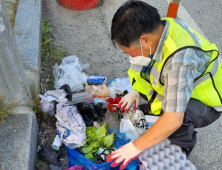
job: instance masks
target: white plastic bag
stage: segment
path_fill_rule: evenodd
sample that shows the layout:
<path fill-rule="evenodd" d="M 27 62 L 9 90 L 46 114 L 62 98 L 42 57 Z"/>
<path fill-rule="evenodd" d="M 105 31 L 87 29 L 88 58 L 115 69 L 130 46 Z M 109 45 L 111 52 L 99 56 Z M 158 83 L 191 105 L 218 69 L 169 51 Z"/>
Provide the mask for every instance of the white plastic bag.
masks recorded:
<path fill-rule="evenodd" d="M 135 113 L 129 114 L 128 113 L 123 115 L 123 118 L 121 119 L 120 126 L 120 132 L 122 133 L 126 133 L 126 137 L 132 140 L 135 140 L 140 136 L 147 131 L 148 127 L 145 117 L 145 116 L 142 111 L 141 111 L 137 109 Z"/>
<path fill-rule="evenodd" d="M 58 66 L 58 64 L 55 64 L 53 68 L 53 73 L 55 81 L 55 89 L 59 89 L 62 85 L 67 84 L 69 85 L 72 91 L 72 92 L 76 92 L 80 91 L 84 88 L 83 85 L 84 84 L 86 83 L 87 79 L 88 76 L 84 73 L 82 73 L 83 69 L 84 69 L 90 66 L 87 64 L 82 64 L 79 60 L 77 56 L 68 56 L 63 59 L 62 63 Z"/>
<path fill-rule="evenodd" d="M 130 116 L 132 122 L 135 127 L 138 128 L 140 134 L 142 134 L 146 132 L 148 128 L 148 126 L 144 113 L 142 111 L 137 109 L 135 113 L 131 115 Z"/>
<path fill-rule="evenodd" d="M 128 114 L 124 114 L 123 117 L 120 122 L 120 131 L 121 133 L 125 133 L 126 134 L 126 138 L 129 139 L 131 139 L 131 141 L 136 140 L 140 135 L 139 131 L 137 129 L 130 120 L 130 118 Z"/>

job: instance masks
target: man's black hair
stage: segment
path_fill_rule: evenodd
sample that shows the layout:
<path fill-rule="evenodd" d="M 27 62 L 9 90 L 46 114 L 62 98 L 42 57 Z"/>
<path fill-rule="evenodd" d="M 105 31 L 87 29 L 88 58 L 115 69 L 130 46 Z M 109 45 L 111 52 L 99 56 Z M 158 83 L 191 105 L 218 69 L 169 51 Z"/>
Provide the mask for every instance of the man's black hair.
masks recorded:
<path fill-rule="evenodd" d="M 144 2 L 137 0 L 132 0 L 125 2 L 117 11 L 112 19 L 111 34 L 111 38 L 115 46 L 116 41 L 117 42 L 121 45 L 127 47 L 129 47 L 134 41 L 138 40 L 143 33 L 152 33 L 156 31 L 161 23 L 160 15 L 159 14 L 157 9 Z"/>

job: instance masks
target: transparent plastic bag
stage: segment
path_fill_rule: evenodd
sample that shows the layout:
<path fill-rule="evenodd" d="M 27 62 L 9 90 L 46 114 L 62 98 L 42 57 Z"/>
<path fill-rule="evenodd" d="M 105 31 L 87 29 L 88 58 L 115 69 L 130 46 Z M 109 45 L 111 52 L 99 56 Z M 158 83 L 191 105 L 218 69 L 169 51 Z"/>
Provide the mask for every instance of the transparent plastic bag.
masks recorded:
<path fill-rule="evenodd" d="M 129 115 L 127 113 L 123 115 L 123 117 L 120 122 L 120 131 L 121 133 L 125 133 L 126 134 L 126 138 L 131 140 L 131 141 L 135 140 L 140 136 L 140 132 L 138 130 L 133 124 L 130 119 Z"/>
<path fill-rule="evenodd" d="M 76 92 L 80 91 L 84 89 L 83 84 L 85 84 L 87 80 L 88 76 L 84 73 L 82 71 L 90 65 L 86 64 L 82 64 L 79 60 L 77 56 L 68 56 L 63 59 L 62 63 L 58 66 L 58 64 L 55 64 L 53 68 L 53 74 L 55 81 L 55 89 L 58 89 L 65 84 L 68 84 L 70 87 L 72 92 Z"/>
<path fill-rule="evenodd" d="M 85 87 L 85 91 L 89 92 L 95 96 L 100 97 L 108 97 L 110 94 L 109 90 L 107 86 L 103 84 L 104 85 L 88 85 Z"/>

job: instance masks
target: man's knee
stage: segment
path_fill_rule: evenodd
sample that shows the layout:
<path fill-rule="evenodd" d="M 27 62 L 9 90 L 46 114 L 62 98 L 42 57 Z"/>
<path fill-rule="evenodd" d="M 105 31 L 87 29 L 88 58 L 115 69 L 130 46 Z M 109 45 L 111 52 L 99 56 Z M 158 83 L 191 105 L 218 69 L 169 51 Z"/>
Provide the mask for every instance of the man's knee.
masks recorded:
<path fill-rule="evenodd" d="M 212 123 L 220 117 L 221 113 L 219 113 L 211 107 L 208 106 L 199 101 L 194 99 L 190 99 L 190 100 L 188 103 L 187 108 L 185 112 L 185 122 L 191 122 L 193 123 L 195 128 L 205 127 L 206 126 Z"/>

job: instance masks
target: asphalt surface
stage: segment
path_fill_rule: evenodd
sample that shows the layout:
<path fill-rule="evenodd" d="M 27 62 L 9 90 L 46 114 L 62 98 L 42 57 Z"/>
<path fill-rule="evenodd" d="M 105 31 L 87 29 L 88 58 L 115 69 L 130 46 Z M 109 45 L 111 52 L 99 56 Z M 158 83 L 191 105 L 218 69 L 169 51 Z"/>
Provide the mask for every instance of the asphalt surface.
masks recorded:
<path fill-rule="evenodd" d="M 205 128 L 199 129 L 197 137 L 198 141 L 196 146 L 189 158 L 196 166 L 200 170 L 222 170 L 222 149 L 221 142 L 222 138 L 221 134 L 222 118 L 221 118 L 211 125 Z M 185 1 L 181 1 L 182 6 L 186 9 L 195 22 L 205 35 L 206 38 L 211 42 L 216 44 L 219 50 L 219 52 L 222 51 L 222 38 L 221 34 L 222 30 L 222 20 L 221 13 L 222 1 L 216 0 L 206 1 L 208 0 L 198 1 L 187 0 Z"/>
<path fill-rule="evenodd" d="M 111 20 L 118 7 L 127 0 L 104 0 L 104 5 L 85 11 L 74 11 L 68 10 L 62 7 L 54 1 L 48 0 L 44 0 L 44 17 L 50 22 L 52 22 L 53 34 L 54 39 L 57 45 L 60 45 L 66 48 L 70 54 L 77 55 L 81 62 L 90 64 L 90 67 L 86 71 L 87 75 L 96 74 L 104 75 L 108 77 L 108 81 L 115 78 L 126 77 L 129 64 L 128 57 L 119 50 L 113 46 L 110 40 L 110 30 Z M 197 135 L 198 141 L 194 149 L 189 158 L 194 164 L 198 170 L 218 170 L 222 169 L 221 164 L 222 148 L 221 144 L 222 138 L 221 131 L 222 120 L 221 118 L 211 125 L 205 128 L 197 129 L 198 133 Z M 221 28 L 221 12 L 222 2 L 202 0 L 204 1 L 196 1 L 186 0 L 188 1 L 183 1 L 181 5 L 186 9 L 189 15 L 189 20 L 194 20 L 199 28 L 204 33 L 206 38 L 212 42 L 217 44 L 220 50 L 222 42 L 222 37 L 220 36 Z M 168 1 L 144 0 L 154 6 L 159 10 L 161 17 L 165 17 L 168 9 Z M 117 121 L 110 125 L 113 128 L 118 128 L 119 126 Z"/>

